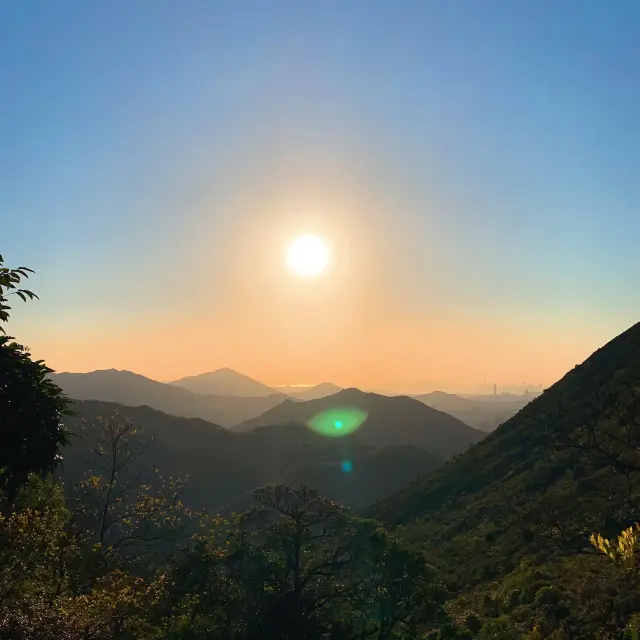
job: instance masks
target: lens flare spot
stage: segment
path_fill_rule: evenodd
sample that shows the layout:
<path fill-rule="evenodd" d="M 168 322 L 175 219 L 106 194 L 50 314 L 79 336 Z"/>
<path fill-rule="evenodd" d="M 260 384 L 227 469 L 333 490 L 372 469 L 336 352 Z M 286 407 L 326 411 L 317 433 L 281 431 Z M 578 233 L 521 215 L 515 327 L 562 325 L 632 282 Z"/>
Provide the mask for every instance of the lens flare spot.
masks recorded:
<path fill-rule="evenodd" d="M 343 437 L 352 433 L 361 426 L 368 416 L 367 412 L 357 408 L 349 407 L 343 407 L 326 410 L 320 413 L 311 418 L 306 424 L 309 428 L 323 436 L 330 437 Z"/>
<path fill-rule="evenodd" d="M 348 460 L 344 460 L 341 464 L 342 471 L 345 473 L 349 473 L 353 470 L 353 466 L 352 462 Z"/>

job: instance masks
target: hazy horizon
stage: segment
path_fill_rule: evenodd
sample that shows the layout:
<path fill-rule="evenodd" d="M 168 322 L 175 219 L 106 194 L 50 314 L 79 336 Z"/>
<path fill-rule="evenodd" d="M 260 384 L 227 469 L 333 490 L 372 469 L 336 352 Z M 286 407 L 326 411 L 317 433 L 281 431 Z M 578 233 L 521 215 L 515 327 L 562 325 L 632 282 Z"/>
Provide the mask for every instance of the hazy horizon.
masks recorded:
<path fill-rule="evenodd" d="M 37 270 L 28 283 L 41 301 L 14 306 L 9 331 L 56 371 L 127 369 L 158 380 L 171 380 L 227 366 L 270 385 L 333 383 L 368 389 L 464 390 L 549 385 L 640 318 L 638 242 L 639 236 L 640 88 L 633 80 L 639 4 L 594 2 L 481 3 L 352 1 L 256 2 L 141 0 L 136 3 L 68 0 L 64 3 L 6 3 L 0 6 L 0 75 L 5 91 L 0 126 L 6 263 Z M 318 277 L 301 277 L 285 260 L 292 241 L 309 232 L 322 238 L 329 256 Z"/>
<path fill-rule="evenodd" d="M 360 390 L 382 394 L 399 394 L 416 395 L 425 394 L 435 391 L 441 391 L 447 393 L 458 393 L 464 395 L 494 395 L 494 383 L 485 383 L 467 386 L 450 386 L 433 381 L 426 381 L 397 386 L 391 385 L 384 387 L 373 387 L 363 386 Z M 333 384 L 342 389 L 358 387 L 357 385 L 349 384 L 337 385 L 333 380 L 324 380 L 311 383 L 283 384 L 273 384 L 266 381 L 253 378 L 258 382 L 262 383 L 275 390 L 283 393 L 299 391 L 301 392 L 323 384 Z M 543 390 L 544 384 L 524 383 L 518 384 L 495 385 L 497 394 L 521 394 L 525 392 L 535 392 Z M 64 373 L 85 374 L 100 371 L 127 371 L 131 373 L 142 375 L 138 372 L 110 367 L 110 368 L 85 371 L 56 371 L 56 373 Z M 180 381 L 175 379 L 156 379 L 151 376 L 144 376 L 166 384 Z M 222 367 L 221 369 L 234 371 L 242 375 L 247 375 L 246 372 L 236 371 L 229 367 Z M 210 373 L 200 371 L 184 377 L 196 376 Z"/>

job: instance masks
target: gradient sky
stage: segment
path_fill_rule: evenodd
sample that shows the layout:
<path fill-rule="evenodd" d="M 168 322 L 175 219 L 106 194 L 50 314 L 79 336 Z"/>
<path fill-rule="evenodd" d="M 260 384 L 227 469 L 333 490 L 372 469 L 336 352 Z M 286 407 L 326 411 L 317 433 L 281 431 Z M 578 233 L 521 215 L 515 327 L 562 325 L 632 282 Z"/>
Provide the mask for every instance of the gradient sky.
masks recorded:
<path fill-rule="evenodd" d="M 411 390 L 476 388 L 484 382 L 549 384 L 640 317 L 640 5 L 637 1 L 541 0 L 290 0 L 90 0 L 6 0 L 0 4 L 0 250 L 10 265 L 27 264 L 38 272 L 29 283 L 42 300 L 16 309 L 9 331 L 57 370 L 130 369 L 164 381 L 228 365 L 273 385 L 321 382 Z M 335 269 L 314 283 L 297 281 L 284 269 L 283 252 L 293 236 L 310 231 L 324 235 L 333 246 Z"/>

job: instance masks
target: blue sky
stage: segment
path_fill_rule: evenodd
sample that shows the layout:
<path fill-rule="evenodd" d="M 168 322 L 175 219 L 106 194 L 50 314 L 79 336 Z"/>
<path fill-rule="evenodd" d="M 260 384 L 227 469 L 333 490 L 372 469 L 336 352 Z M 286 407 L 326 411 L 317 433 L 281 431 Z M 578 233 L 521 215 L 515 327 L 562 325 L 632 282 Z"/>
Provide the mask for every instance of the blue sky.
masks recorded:
<path fill-rule="evenodd" d="M 59 3 L 9 0 L 0 5 L 0 145 L 2 252 L 10 263 L 26 264 L 38 270 L 32 284 L 43 300 L 15 317 L 32 347 L 55 359 L 83 324 L 94 324 L 93 339 L 171 314 L 177 320 L 222 312 L 229 303 L 230 255 L 250 229 L 277 227 L 268 217 L 290 200 L 320 209 L 357 201 L 350 227 L 379 266 L 378 299 L 418 315 L 444 309 L 469 323 L 499 321 L 501 329 L 556 343 L 577 332 L 576 354 L 588 352 L 638 319 L 640 209 L 640 3 L 629 1 L 415 1 L 349 0 L 265 1 L 68 0 Z M 363 279 L 361 295 L 371 297 L 372 280 Z M 296 213 L 280 211 L 293 230 Z"/>

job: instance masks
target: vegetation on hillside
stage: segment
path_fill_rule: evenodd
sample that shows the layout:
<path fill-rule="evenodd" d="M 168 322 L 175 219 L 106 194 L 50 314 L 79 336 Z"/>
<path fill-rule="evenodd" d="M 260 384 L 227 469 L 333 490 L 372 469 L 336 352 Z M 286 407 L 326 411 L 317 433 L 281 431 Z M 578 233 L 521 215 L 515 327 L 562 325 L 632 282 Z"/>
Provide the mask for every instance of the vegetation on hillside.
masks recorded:
<path fill-rule="evenodd" d="M 402 536 L 431 557 L 448 582 L 451 611 L 460 619 L 507 619 L 522 631 L 537 623 L 546 634 L 561 620 L 567 633 L 610 631 L 622 627 L 639 604 L 637 591 L 620 574 L 618 567 L 606 563 L 589 542 L 590 534 L 614 535 L 639 520 L 640 500 L 640 325 L 636 325 L 599 351 L 468 452 L 374 508 L 371 513 L 391 525 L 399 525 Z M 556 609 L 550 608 L 545 598 L 553 598 Z"/>

